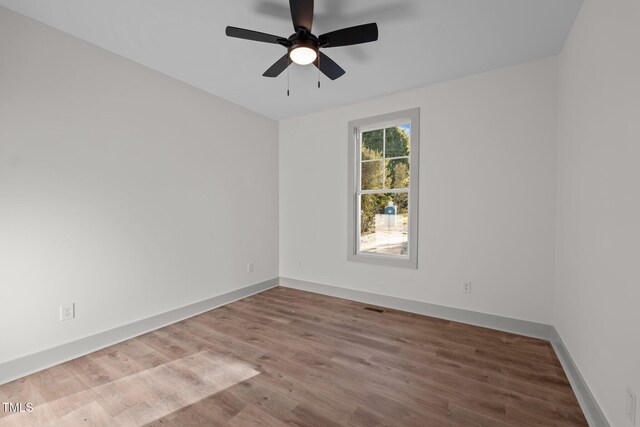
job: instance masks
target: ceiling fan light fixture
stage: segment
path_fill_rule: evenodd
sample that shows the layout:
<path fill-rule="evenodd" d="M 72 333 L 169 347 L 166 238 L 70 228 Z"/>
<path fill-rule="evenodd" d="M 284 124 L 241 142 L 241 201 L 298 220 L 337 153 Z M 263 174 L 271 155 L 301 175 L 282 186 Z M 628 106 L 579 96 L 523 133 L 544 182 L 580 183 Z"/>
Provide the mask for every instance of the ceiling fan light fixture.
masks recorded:
<path fill-rule="evenodd" d="M 317 51 L 314 47 L 304 46 L 297 46 L 290 50 L 289 55 L 290 59 L 295 63 L 301 65 L 307 65 L 313 63 L 316 59 L 318 55 Z"/>
<path fill-rule="evenodd" d="M 229 26 L 225 30 L 226 36 L 242 39 L 279 45 L 287 49 L 287 52 L 263 73 L 263 77 L 276 78 L 289 68 L 292 63 L 303 65 L 315 64 L 318 70 L 333 81 L 345 74 L 345 70 L 319 49 L 356 45 L 372 42 L 378 40 L 378 28 L 376 23 L 372 23 L 340 29 L 316 36 L 311 32 L 312 28 L 314 11 L 314 0 L 289 0 L 289 5 L 293 26 L 295 33 L 287 38 L 252 30 Z"/>

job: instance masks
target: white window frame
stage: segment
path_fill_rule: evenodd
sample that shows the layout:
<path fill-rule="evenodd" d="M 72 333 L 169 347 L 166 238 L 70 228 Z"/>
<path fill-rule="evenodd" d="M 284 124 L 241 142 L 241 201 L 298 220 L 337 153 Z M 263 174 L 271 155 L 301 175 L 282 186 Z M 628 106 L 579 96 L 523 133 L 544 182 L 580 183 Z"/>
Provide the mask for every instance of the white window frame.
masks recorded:
<path fill-rule="evenodd" d="M 381 265 L 418 269 L 418 227 L 419 185 L 420 109 L 416 108 L 403 111 L 352 121 L 348 125 L 348 161 L 348 260 Z M 363 132 L 397 126 L 409 122 L 411 126 L 411 149 L 409 154 L 410 176 L 410 184 L 408 189 L 387 189 L 382 191 L 386 193 L 408 193 L 409 205 L 408 256 L 403 256 L 359 252 L 360 212 L 360 194 L 378 193 L 378 190 L 361 190 L 361 136 Z"/>

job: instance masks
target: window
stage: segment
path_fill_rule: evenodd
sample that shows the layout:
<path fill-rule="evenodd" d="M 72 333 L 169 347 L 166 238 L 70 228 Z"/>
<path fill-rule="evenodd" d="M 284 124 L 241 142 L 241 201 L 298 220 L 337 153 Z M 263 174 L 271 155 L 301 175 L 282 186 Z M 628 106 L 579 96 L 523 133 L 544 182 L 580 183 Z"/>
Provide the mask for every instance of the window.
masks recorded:
<path fill-rule="evenodd" d="M 349 122 L 349 219 L 348 260 L 359 261 L 400 267 L 417 268 L 418 167 L 419 151 L 419 108 L 396 113 Z"/>

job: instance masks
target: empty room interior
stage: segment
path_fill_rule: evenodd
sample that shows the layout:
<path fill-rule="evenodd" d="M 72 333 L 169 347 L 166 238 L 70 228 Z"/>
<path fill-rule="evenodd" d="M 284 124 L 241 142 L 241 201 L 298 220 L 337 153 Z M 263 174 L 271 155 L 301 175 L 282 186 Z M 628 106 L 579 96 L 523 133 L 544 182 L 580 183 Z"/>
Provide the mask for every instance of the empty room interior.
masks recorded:
<path fill-rule="evenodd" d="M 640 7 L 638 0 L 250 0 L 244 1 L 0 0 L 0 426 L 555 426 L 640 427 L 636 406 L 640 385 Z"/>

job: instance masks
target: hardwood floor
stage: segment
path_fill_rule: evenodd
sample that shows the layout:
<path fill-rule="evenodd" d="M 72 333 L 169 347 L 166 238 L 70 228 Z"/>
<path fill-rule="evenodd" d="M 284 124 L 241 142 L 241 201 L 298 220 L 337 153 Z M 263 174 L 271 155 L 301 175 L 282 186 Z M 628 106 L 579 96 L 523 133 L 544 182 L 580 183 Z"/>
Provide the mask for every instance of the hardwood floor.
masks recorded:
<path fill-rule="evenodd" d="M 32 413 L 3 413 L 0 406 L 0 425 L 135 425 L 324 426 L 576 426 L 588 425 L 550 343 L 540 340 L 388 309 L 381 313 L 362 309 L 365 304 L 279 287 L 0 386 L 1 402 L 33 402 Z"/>

